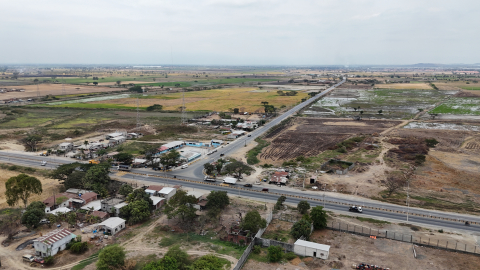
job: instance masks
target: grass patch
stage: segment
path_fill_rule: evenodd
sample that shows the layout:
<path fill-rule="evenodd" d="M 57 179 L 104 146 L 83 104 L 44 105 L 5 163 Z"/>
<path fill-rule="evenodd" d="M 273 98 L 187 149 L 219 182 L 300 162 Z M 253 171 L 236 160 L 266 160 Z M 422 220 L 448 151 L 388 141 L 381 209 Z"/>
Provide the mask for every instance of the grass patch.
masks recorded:
<path fill-rule="evenodd" d="M 14 118 L 10 118 L 10 120 L 2 123 L 0 124 L 0 128 L 24 128 L 37 126 L 45 123 L 49 121 L 55 119 L 51 117 L 41 117 L 45 115 L 40 115 L 31 113 L 27 113 L 26 115 L 19 116 Z"/>
<path fill-rule="evenodd" d="M 391 224 L 390 222 L 386 221 L 379 220 L 371 218 L 360 217 L 356 217 L 356 219 L 362 221 L 362 222 L 366 222 L 379 225 L 387 224 Z"/>
<path fill-rule="evenodd" d="M 445 102 L 446 103 L 441 104 L 432 110 L 431 113 L 446 114 L 474 115 L 480 115 L 480 98 L 472 98 L 452 98 Z"/>
<path fill-rule="evenodd" d="M 260 161 L 257 157 L 261 152 L 263 148 L 267 147 L 270 143 L 265 140 L 263 140 L 260 138 L 256 138 L 255 140 L 258 144 L 258 145 L 254 147 L 254 148 L 247 152 L 247 163 L 251 165 L 253 165 L 259 163 Z"/>
<path fill-rule="evenodd" d="M 235 244 L 231 242 L 222 241 L 214 238 L 210 239 L 215 236 L 210 233 L 204 236 L 198 235 L 194 233 L 184 233 L 180 234 L 171 234 L 162 238 L 159 244 L 162 247 L 167 247 L 171 246 L 175 244 L 180 244 L 196 243 L 200 242 L 205 243 L 209 243 L 211 248 L 217 253 L 232 256 L 236 258 L 240 258 L 247 246 L 240 246 Z"/>
<path fill-rule="evenodd" d="M 251 252 L 247 260 L 247 261 L 251 259 L 255 261 L 256 261 L 264 263 L 270 263 L 267 256 L 268 253 L 267 248 L 261 248 L 259 254 L 254 254 L 256 253 Z"/>
<path fill-rule="evenodd" d="M 112 151 L 120 150 L 121 148 L 121 152 L 128 153 L 134 155 L 141 155 L 145 154 L 145 151 L 154 147 L 159 148 L 162 144 L 160 143 L 156 144 L 135 141 L 131 142 L 125 143 L 117 147 L 117 149 L 112 149 Z M 150 222 L 146 222 L 141 225 L 142 226 Z"/>
<path fill-rule="evenodd" d="M 72 103 L 70 104 L 49 105 L 51 106 L 49 107 L 66 108 L 77 108 L 98 109 L 110 109 L 129 110 L 136 110 L 137 108 L 136 107 L 120 105 L 115 104 L 103 103 Z M 138 109 L 143 110 L 146 110 L 146 107 L 141 107 Z"/>
<path fill-rule="evenodd" d="M 98 259 L 98 256 L 101 250 L 101 249 L 91 255 L 87 258 L 83 260 L 78 264 L 72 267 L 71 270 L 79 270 L 83 269 L 94 262 Z"/>
<path fill-rule="evenodd" d="M 272 231 L 264 233 L 262 237 L 262 238 L 271 239 L 283 242 L 288 242 L 289 238 L 290 240 L 290 235 L 289 231 L 279 230 L 275 230 L 277 231 Z"/>

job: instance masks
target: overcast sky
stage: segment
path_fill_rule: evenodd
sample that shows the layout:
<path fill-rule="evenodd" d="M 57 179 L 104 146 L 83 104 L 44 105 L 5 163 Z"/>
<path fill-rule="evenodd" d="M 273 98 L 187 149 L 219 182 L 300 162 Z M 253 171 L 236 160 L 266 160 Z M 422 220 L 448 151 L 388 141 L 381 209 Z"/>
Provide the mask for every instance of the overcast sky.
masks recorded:
<path fill-rule="evenodd" d="M 238 65 L 323 65 L 448 63 L 480 63 L 480 1 L 476 0 L 312 0 L 190 0 L 176 0 L 172 1 L 148 0 L 0 0 L 0 63 L 9 64 L 34 63 L 83 64 L 151 64 Z"/>

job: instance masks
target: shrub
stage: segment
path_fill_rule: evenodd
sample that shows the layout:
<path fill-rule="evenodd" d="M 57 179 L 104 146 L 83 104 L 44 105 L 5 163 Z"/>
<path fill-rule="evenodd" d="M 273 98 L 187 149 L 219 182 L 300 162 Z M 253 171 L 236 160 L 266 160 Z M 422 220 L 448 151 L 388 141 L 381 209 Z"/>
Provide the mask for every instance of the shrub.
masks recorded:
<path fill-rule="evenodd" d="M 294 259 L 298 256 L 293 253 L 294 252 L 289 252 L 285 254 L 284 253 L 284 258 L 289 261 Z"/>
<path fill-rule="evenodd" d="M 282 258 L 282 251 L 281 247 L 277 246 L 272 246 L 268 247 L 268 252 L 267 256 L 269 261 L 272 262 L 277 262 L 281 260 Z"/>
<path fill-rule="evenodd" d="M 45 257 L 44 260 L 44 264 L 48 266 L 51 265 L 55 264 L 54 263 L 54 257 L 52 256 L 47 256 L 49 257 Z"/>
<path fill-rule="evenodd" d="M 443 229 L 438 230 L 439 233 L 443 233 L 444 232 Z"/>
<path fill-rule="evenodd" d="M 72 244 L 70 248 L 71 252 L 74 253 L 79 254 L 85 252 L 88 248 L 88 246 L 87 242 L 77 242 L 73 244 Z"/>
<path fill-rule="evenodd" d="M 253 247 L 252 252 L 255 254 L 260 254 L 261 250 L 260 246 L 256 245 L 254 246 Z"/>

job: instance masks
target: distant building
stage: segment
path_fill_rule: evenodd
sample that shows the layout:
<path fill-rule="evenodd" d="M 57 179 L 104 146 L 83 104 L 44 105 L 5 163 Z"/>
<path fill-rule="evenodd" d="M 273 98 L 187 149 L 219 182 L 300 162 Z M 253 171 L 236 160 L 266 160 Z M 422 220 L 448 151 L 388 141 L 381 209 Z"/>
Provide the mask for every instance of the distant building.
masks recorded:
<path fill-rule="evenodd" d="M 64 143 L 59 144 L 58 149 L 59 150 L 67 152 L 73 150 L 74 146 L 73 144 L 68 142 L 64 142 Z"/>
<path fill-rule="evenodd" d="M 73 193 L 66 192 L 62 193 L 56 194 L 44 200 L 43 202 L 46 206 L 45 212 L 48 213 L 56 208 L 63 207 L 67 207 L 73 209 L 78 209 L 92 201 L 97 200 L 98 195 L 94 192 L 88 192 L 83 194 L 79 193 Z M 64 198 L 60 201 L 59 198 Z"/>
<path fill-rule="evenodd" d="M 43 236 L 38 238 L 33 241 L 34 242 L 33 247 L 34 245 L 36 255 L 42 257 L 53 256 L 66 248 L 66 244 L 72 241 L 76 236 L 70 231 L 66 229 L 57 229 L 50 232 Z"/>
<path fill-rule="evenodd" d="M 156 185 L 150 185 L 146 190 L 145 188 L 145 192 L 149 194 L 151 196 L 157 196 L 159 191 L 163 189 L 165 187 Z"/>
<path fill-rule="evenodd" d="M 325 260 L 328 259 L 330 246 L 302 240 L 298 239 L 294 244 L 294 253 L 300 256 L 307 257 L 313 257 L 320 258 Z"/>

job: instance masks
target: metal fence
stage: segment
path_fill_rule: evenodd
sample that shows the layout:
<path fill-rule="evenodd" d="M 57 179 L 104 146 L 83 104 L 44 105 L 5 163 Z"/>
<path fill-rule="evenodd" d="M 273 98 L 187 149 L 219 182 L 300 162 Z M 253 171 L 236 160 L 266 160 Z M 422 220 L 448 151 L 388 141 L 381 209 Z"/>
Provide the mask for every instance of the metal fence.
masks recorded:
<path fill-rule="evenodd" d="M 427 237 L 422 237 L 409 234 L 405 234 L 393 231 L 374 229 L 356 225 L 334 222 L 327 224 L 327 228 L 335 231 L 346 232 L 358 235 L 375 238 L 381 238 L 410 243 L 421 246 L 439 249 L 456 252 L 460 252 L 468 254 L 480 255 L 480 248 L 475 245 L 467 244 L 452 240 L 440 239 L 436 238 L 434 239 Z"/>

